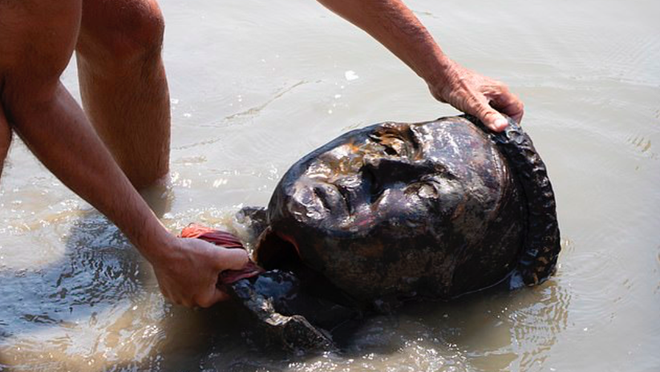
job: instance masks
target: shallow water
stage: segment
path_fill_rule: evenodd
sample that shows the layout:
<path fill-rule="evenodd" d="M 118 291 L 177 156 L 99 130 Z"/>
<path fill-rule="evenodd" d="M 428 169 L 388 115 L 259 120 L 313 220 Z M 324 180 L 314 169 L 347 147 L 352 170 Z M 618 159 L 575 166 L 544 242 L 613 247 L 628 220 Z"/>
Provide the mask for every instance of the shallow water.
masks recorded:
<path fill-rule="evenodd" d="M 563 246 L 558 274 L 542 286 L 513 293 L 481 293 L 449 303 L 412 304 L 397 315 L 374 317 L 354 331 L 343 352 L 311 356 L 291 355 L 257 349 L 229 305 L 199 312 L 165 304 L 148 265 L 110 223 L 69 191 L 37 163 L 20 141 L 14 141 L 0 190 L 0 370 L 64 370 L 383 371 L 660 371 L 660 66 L 660 4 L 656 1 L 474 1 L 458 3 L 417 0 L 408 3 L 453 58 L 474 69 L 504 81 L 526 102 L 524 124 L 547 163 L 556 192 Z M 173 120 L 172 187 L 168 192 L 163 221 L 175 231 L 192 221 L 218 226 L 233 226 L 231 216 L 243 205 L 265 205 L 278 179 L 294 160 L 346 130 L 386 120 L 423 121 L 456 112 L 433 101 L 422 82 L 401 63 L 358 30 L 309 0 L 220 2 L 207 0 L 188 2 L 165 0 L 161 2 L 168 24 L 164 55 L 171 88 Z M 64 76 L 65 83 L 77 95 L 74 66 Z"/>

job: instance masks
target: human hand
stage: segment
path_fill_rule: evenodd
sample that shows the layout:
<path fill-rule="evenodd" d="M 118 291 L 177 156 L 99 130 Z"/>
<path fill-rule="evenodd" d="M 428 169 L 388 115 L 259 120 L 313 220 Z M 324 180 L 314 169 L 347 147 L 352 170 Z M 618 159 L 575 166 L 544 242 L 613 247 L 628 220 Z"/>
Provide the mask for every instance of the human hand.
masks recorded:
<path fill-rule="evenodd" d="M 507 119 L 500 112 L 506 114 L 519 123 L 523 117 L 524 109 L 523 104 L 518 97 L 509 91 L 505 84 L 482 75 L 461 66 L 454 62 L 450 62 L 444 72 L 428 82 L 429 88 L 434 97 L 444 103 L 448 103 L 459 110 L 476 117 L 492 130 L 498 132 L 504 130 L 507 125 Z"/>
<path fill-rule="evenodd" d="M 247 252 L 243 249 L 228 249 L 197 239 L 177 238 L 172 241 L 169 247 L 163 247 L 163 251 L 167 253 L 161 258 L 152 262 L 153 266 L 161 291 L 166 298 L 175 303 L 189 307 L 209 307 L 218 302 L 227 299 L 228 295 L 216 286 L 219 274 L 226 270 L 240 270 L 248 261 Z"/>

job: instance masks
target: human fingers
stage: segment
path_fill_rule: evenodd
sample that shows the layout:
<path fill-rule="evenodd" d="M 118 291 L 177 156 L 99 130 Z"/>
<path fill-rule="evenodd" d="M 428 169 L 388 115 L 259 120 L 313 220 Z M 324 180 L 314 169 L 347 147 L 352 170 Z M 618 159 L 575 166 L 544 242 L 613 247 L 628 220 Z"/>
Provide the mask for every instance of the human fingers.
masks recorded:
<path fill-rule="evenodd" d="M 243 268 L 247 264 L 248 260 L 248 255 L 246 250 L 237 248 L 229 249 L 221 247 L 218 247 L 218 253 L 220 253 L 216 255 L 216 268 L 221 271 L 228 270 L 238 270 Z"/>
<path fill-rule="evenodd" d="M 497 95 L 498 85 L 494 82 L 484 83 L 485 78 L 465 73 L 463 74 L 471 78 L 460 79 L 460 84 L 451 88 L 445 87 L 443 94 L 444 99 L 439 100 L 450 104 L 459 110 L 476 117 L 490 129 L 496 132 L 504 130 L 508 124 L 508 120 L 489 104 Z"/>
<path fill-rule="evenodd" d="M 500 112 L 506 114 L 518 123 L 520 123 L 524 114 L 524 105 L 520 99 L 516 95 L 512 93 L 505 87 L 500 90 L 492 93 L 488 95 L 491 101 L 490 105 Z"/>
<path fill-rule="evenodd" d="M 507 127 L 508 123 L 507 119 L 490 105 L 486 99 L 478 99 L 472 100 L 468 106 L 463 111 L 476 117 L 488 128 L 496 132 L 501 132 Z"/>
<path fill-rule="evenodd" d="M 212 306 L 219 302 L 224 301 L 230 298 L 228 294 L 218 288 L 214 288 L 214 289 L 210 291 L 204 296 L 197 298 L 196 305 L 202 308 L 207 308 Z"/>
<path fill-rule="evenodd" d="M 172 290 L 166 289 L 161 287 L 161 292 L 163 296 L 167 301 L 176 305 L 188 307 L 193 307 L 193 302 L 189 296 L 187 297 L 178 292 L 174 287 Z"/>

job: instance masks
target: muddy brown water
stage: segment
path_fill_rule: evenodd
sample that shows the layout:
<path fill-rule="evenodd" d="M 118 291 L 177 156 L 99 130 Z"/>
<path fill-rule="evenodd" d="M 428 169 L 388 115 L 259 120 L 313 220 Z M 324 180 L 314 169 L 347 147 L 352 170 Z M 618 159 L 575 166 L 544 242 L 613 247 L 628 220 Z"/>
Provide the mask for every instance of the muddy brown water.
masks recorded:
<path fill-rule="evenodd" d="M 20 141 L 14 142 L 0 190 L 0 371 L 99 371 L 103 370 L 214 371 L 660 371 L 660 62 L 660 4 L 656 1 L 490 1 L 446 2 L 419 0 L 408 2 L 450 56 L 467 66 L 506 82 L 526 102 L 525 126 L 546 161 L 556 192 L 563 247 L 558 274 L 541 287 L 510 293 L 481 293 L 449 303 L 413 303 L 395 315 L 373 317 L 354 329 L 342 352 L 317 355 L 289 355 L 257 348 L 230 305 L 200 312 L 170 305 L 161 298 L 151 269 L 110 223 L 64 187 L 39 164 Z M 265 205 L 279 177 L 297 158 L 349 129 L 387 120 L 422 121 L 456 113 L 453 109 L 435 102 L 415 75 L 370 38 L 310 0 L 220 2 L 208 0 L 189 2 L 162 0 L 168 26 L 164 54 L 172 95 L 173 131 L 171 188 L 165 192 L 163 221 L 174 231 L 193 221 L 239 229 L 230 217 L 243 205 Z M 62 80 L 77 95 L 75 71 L 72 65 Z"/>

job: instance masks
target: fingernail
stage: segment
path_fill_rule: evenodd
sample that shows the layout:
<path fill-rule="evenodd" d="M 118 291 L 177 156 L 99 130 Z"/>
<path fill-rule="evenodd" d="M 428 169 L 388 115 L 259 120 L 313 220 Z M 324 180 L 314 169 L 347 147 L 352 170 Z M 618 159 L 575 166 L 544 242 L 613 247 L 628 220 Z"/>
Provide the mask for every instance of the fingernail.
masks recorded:
<path fill-rule="evenodd" d="M 508 121 L 504 118 L 499 118 L 495 120 L 494 124 L 497 129 L 503 129 L 508 125 Z"/>

